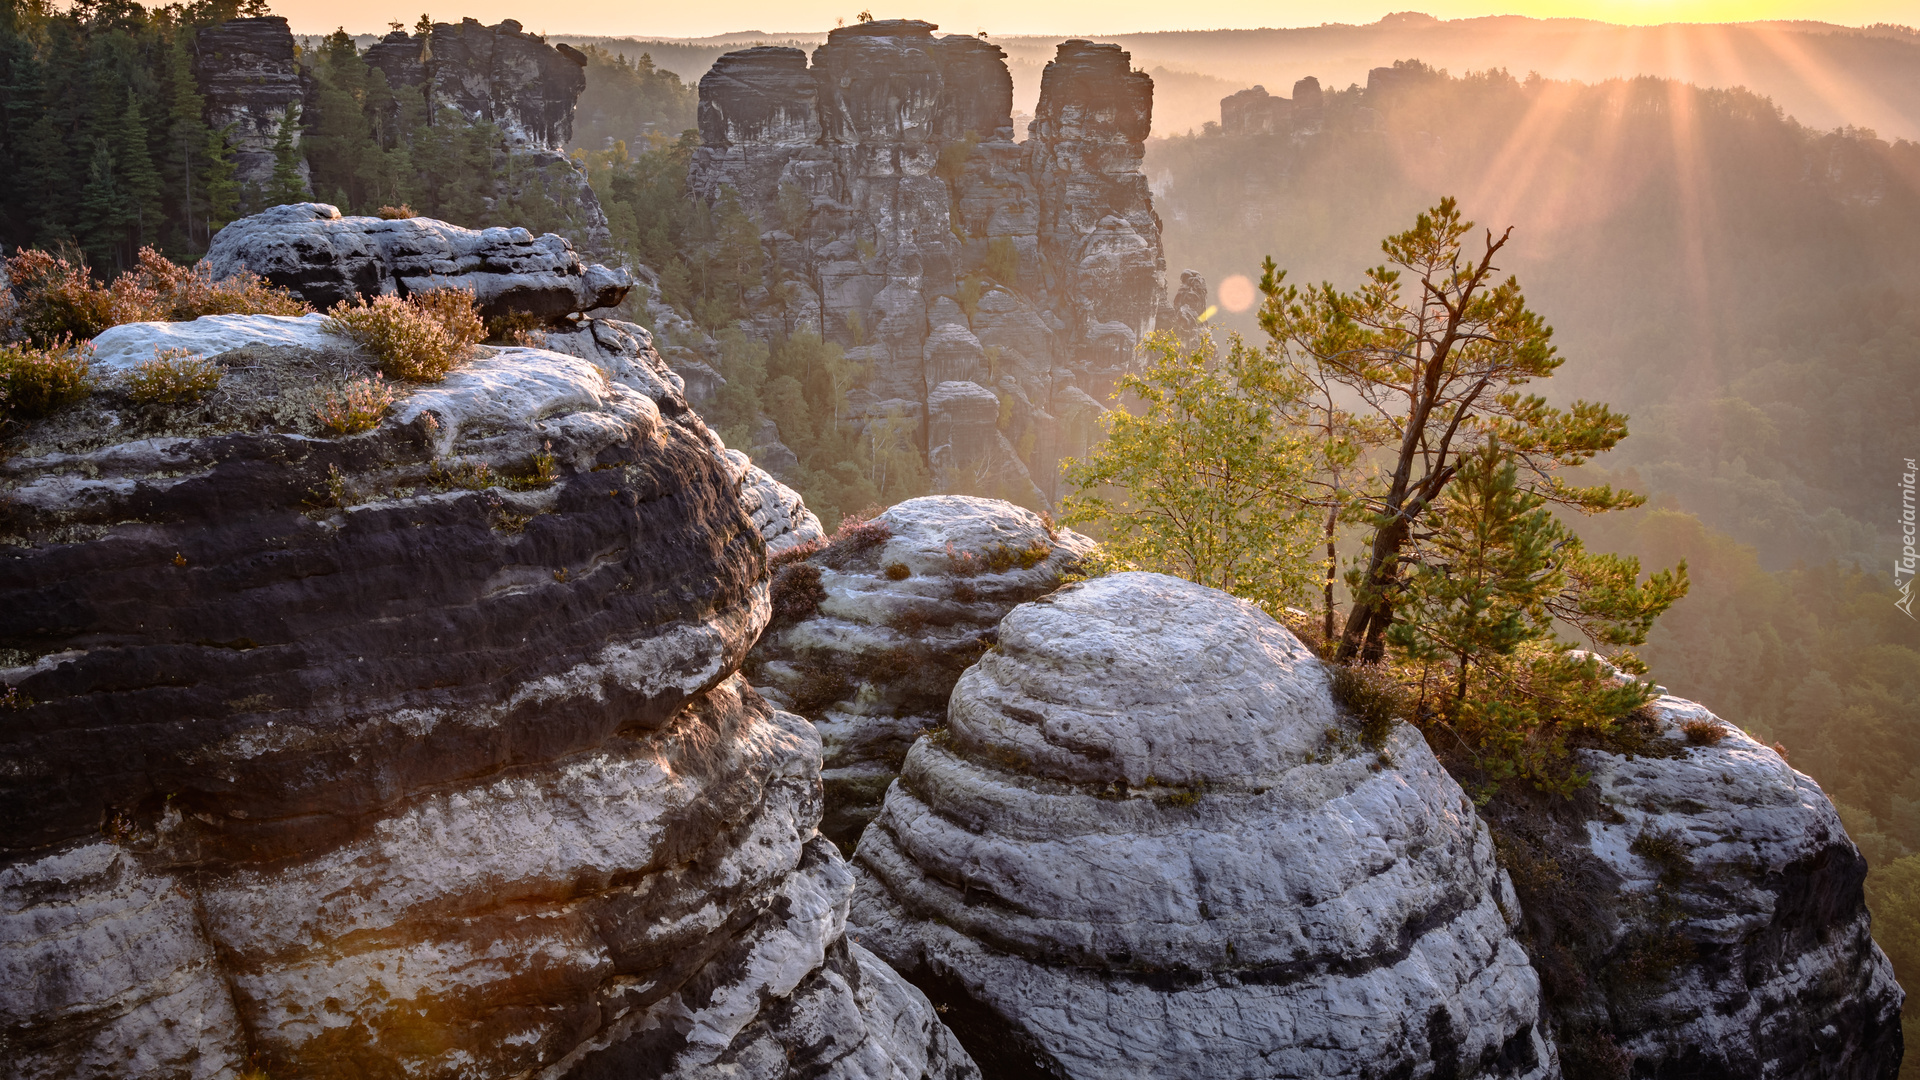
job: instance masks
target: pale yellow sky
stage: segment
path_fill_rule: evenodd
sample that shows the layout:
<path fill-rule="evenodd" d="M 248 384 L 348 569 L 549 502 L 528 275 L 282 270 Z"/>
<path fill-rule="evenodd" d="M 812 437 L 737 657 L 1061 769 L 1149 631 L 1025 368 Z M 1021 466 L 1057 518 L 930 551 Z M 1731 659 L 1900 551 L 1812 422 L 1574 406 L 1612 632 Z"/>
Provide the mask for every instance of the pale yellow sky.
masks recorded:
<path fill-rule="evenodd" d="M 1165 30 L 1313 26 L 1325 23 L 1367 24 L 1392 11 L 1417 10 L 1446 19 L 1495 14 L 1586 18 L 1632 24 L 1807 19 L 1852 25 L 1886 22 L 1920 24 L 1920 0 L 1513 0 L 1496 6 L 1475 0 L 1402 0 L 1380 4 L 1369 0 L 1329 0 L 1317 3 L 1228 0 L 1192 5 L 1162 0 L 932 0 L 901 7 L 874 0 L 875 16 L 926 18 L 950 32 L 988 31 L 992 35 L 1037 34 L 1088 35 Z M 514 17 L 536 32 L 690 38 L 742 30 L 818 32 L 857 15 L 861 0 L 727 0 L 705 3 L 635 3 L 630 0 L 571 0 L 563 5 L 504 0 L 274 0 L 273 11 L 288 17 L 297 33 L 320 33 L 342 25 L 355 32 L 381 31 L 391 20 L 411 24 L 424 10 L 439 21 L 471 16 L 488 22 Z"/>

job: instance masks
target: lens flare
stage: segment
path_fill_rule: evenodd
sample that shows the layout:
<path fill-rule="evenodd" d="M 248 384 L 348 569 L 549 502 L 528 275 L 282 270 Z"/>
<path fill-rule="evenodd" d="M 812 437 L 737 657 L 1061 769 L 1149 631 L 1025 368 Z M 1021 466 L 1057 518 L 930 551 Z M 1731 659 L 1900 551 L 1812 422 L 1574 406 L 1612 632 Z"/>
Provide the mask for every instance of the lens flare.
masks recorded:
<path fill-rule="evenodd" d="M 1233 313 L 1244 312 L 1253 305 L 1256 293 L 1255 287 L 1246 275 L 1233 275 L 1223 280 L 1218 287 L 1219 306 Z"/>

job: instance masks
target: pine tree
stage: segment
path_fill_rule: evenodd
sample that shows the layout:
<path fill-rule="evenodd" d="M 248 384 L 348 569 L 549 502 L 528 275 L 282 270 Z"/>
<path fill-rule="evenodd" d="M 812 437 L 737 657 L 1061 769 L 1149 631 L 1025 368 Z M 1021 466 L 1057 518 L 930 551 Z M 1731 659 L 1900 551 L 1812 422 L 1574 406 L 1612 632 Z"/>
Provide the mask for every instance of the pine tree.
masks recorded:
<path fill-rule="evenodd" d="M 165 73 L 169 90 L 165 139 L 166 185 L 179 240 L 171 245 L 184 257 L 204 250 L 210 238 L 207 181 L 209 132 L 203 118 L 204 101 L 196 86 L 189 44 L 191 29 L 177 27 L 167 48 Z"/>
<path fill-rule="evenodd" d="M 213 235 L 237 217 L 242 196 L 230 140 L 234 126 L 228 125 L 218 130 L 208 128 L 203 151 L 204 169 L 204 185 L 207 213 L 205 235 L 209 243 Z"/>
<path fill-rule="evenodd" d="M 308 190 L 299 168 L 303 161 L 296 140 L 300 119 L 300 110 L 297 103 L 289 103 L 279 126 L 273 149 L 275 164 L 265 196 L 267 206 L 283 205 L 308 201 Z"/>
<path fill-rule="evenodd" d="M 159 242 L 164 217 L 161 202 L 161 176 L 153 162 L 148 143 L 148 129 L 135 90 L 130 86 L 125 91 L 124 106 L 114 127 L 114 155 L 118 168 L 119 192 L 123 202 L 123 240 L 116 251 L 115 270 L 132 266 L 139 247 Z"/>
<path fill-rule="evenodd" d="M 75 226 L 79 241 L 91 261 L 103 265 L 110 264 L 114 258 L 120 235 L 126 220 L 125 203 L 118 187 L 112 148 L 107 139 L 99 138 L 94 141 L 85 185 L 80 194 Z"/>

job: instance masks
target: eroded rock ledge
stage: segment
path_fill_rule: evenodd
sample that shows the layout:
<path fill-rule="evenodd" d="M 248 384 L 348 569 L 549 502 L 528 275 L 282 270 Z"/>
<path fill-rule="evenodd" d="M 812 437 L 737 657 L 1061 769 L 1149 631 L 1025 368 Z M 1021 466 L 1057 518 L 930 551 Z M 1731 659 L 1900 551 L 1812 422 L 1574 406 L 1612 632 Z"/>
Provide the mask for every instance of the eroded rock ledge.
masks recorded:
<path fill-rule="evenodd" d="M 1558 1076 L 1557 1063 L 1542 1024 L 1538 981 L 1507 921 L 1518 916 L 1485 827 L 1416 731 L 1401 724 L 1378 750 L 1363 746 L 1332 700 L 1323 666 L 1281 626 L 1248 604 L 1172 577 L 1129 573 L 1096 579 L 1013 609 L 1000 626 L 998 646 L 964 674 L 953 692 L 947 731 L 918 741 L 855 857 L 861 879 L 851 915 L 861 941 L 948 1008 L 946 1018 L 990 1075 L 1021 1077 Z"/>
<path fill-rule="evenodd" d="M 842 936 L 852 874 L 820 835 L 819 741 L 809 724 L 761 699 L 734 673 L 768 617 L 767 547 L 811 520 L 771 479 L 730 457 L 683 402 L 676 378 L 632 332 L 570 343 L 586 356 L 529 348 L 486 349 L 441 383 L 409 391 L 372 431 L 322 438 L 301 409 L 368 362 L 322 332 L 320 317 L 225 316 L 183 324 L 131 324 L 101 335 L 102 367 L 111 373 L 165 345 L 219 357 L 229 374 L 215 403 L 160 419 L 104 392 L 24 435 L 3 475 L 11 500 L 0 564 L 0 629 L 15 706 L 0 714 L 0 1043 L 13 1075 L 174 1077 L 407 1075 L 430 1077 L 677 1075 L 972 1077 L 977 1074 L 919 994 Z"/>

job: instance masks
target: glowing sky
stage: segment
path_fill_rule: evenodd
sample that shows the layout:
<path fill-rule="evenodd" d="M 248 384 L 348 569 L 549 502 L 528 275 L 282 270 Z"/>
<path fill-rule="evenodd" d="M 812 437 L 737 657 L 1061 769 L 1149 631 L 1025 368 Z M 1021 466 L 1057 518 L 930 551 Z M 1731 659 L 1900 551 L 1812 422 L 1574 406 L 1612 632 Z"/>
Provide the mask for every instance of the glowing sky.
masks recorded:
<path fill-rule="evenodd" d="M 1494 14 L 1586 18 L 1629 24 L 1806 19 L 1853 25 L 1920 22 L 1920 7 L 1912 0 L 1513 0 L 1497 5 L 1474 0 L 1327 0 L 1318 3 L 1221 0 L 1207 4 L 1172 3 L 1163 0 L 927 0 L 902 6 L 875 0 L 872 9 L 876 16 L 926 18 L 953 32 L 987 31 L 991 34 L 1091 34 L 1192 29 L 1315 26 L 1326 22 L 1367 24 L 1392 11 L 1417 10 L 1445 19 Z M 630 0 L 571 0 L 561 5 L 498 0 L 275 0 L 272 10 L 288 18 L 297 32 L 318 34 L 343 24 L 354 32 L 382 31 L 391 20 L 411 24 L 423 9 L 441 21 L 469 16 L 490 22 L 513 17 L 535 32 L 686 37 L 745 30 L 818 32 L 857 15 L 862 0 L 726 0 L 697 4 L 634 3 Z"/>

